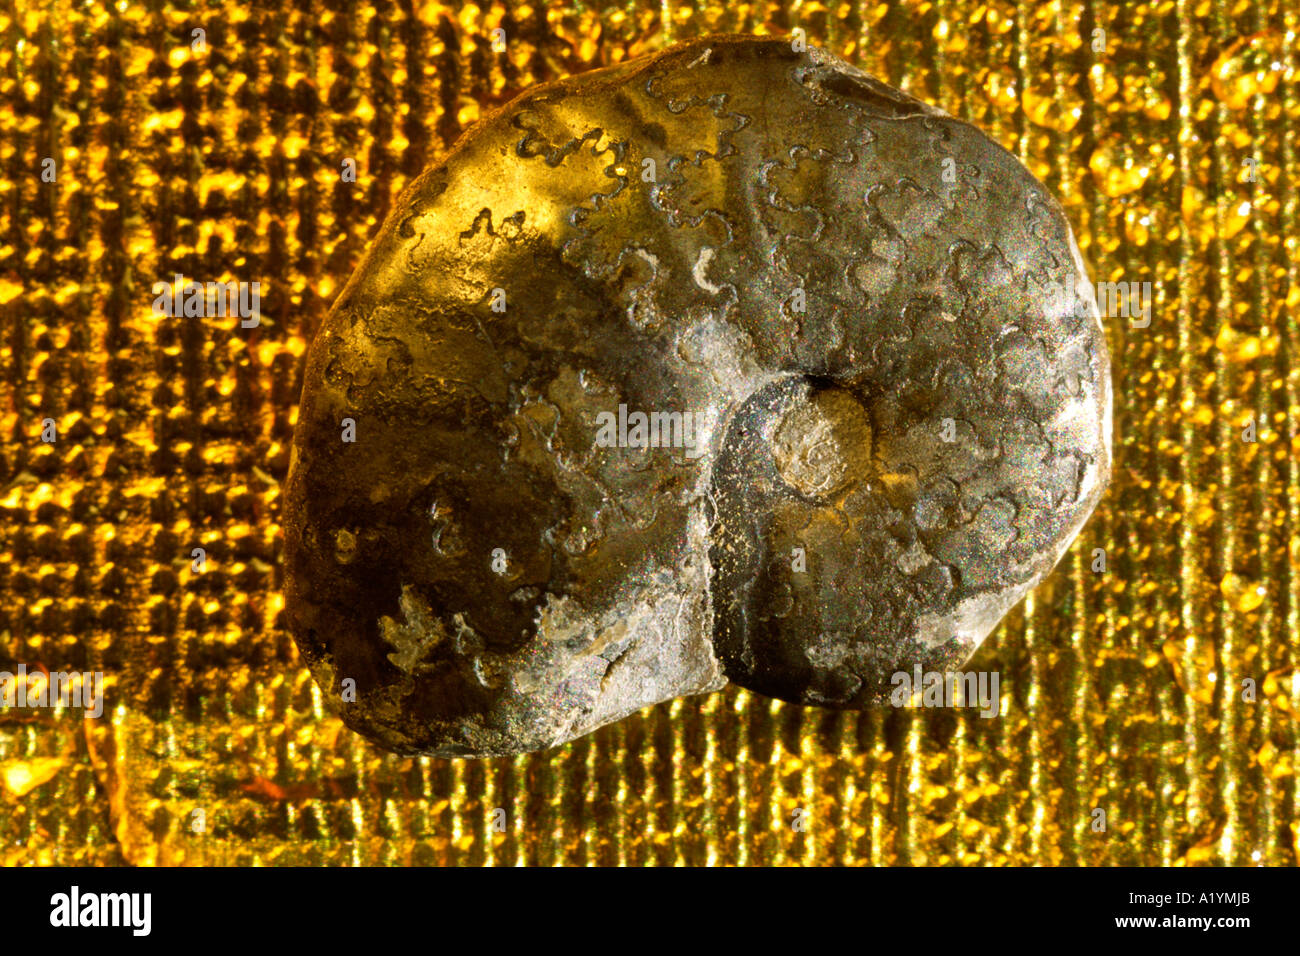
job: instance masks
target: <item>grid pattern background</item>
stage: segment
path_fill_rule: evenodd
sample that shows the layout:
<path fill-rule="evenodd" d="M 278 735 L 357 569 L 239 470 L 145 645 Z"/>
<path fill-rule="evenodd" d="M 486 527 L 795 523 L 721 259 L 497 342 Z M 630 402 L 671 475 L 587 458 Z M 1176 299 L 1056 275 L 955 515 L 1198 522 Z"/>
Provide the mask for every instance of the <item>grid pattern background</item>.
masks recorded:
<path fill-rule="evenodd" d="M 5 0 L 0 6 L 0 669 L 104 670 L 109 708 L 99 721 L 62 711 L 0 711 L 0 860 L 7 864 L 1163 864 L 1296 864 L 1300 848 L 1296 786 L 1300 603 L 1300 9 L 1290 0 L 1168 0 L 1124 3 L 915 0 L 899 3 L 441 3 L 195 3 Z M 788 33 L 798 25 L 814 43 L 990 132 L 1060 197 L 1096 280 L 1151 282 L 1155 299 L 1149 328 L 1112 318 L 1116 467 L 1107 498 L 1055 572 L 992 635 L 971 666 L 1001 672 L 1004 715 L 917 710 L 841 714 L 784 705 L 736 689 L 659 706 L 547 754 L 478 762 L 399 758 L 375 749 L 330 716 L 284 629 L 279 508 L 307 344 L 401 188 L 482 113 L 530 86 L 713 32 Z M 154 318 L 151 285 L 174 276 L 262 282 L 262 324 L 243 330 L 236 319 Z M 357 160 L 358 182 L 339 181 L 344 158 Z M 42 182 L 43 158 L 56 159 L 57 181 Z M 490 49 L 493 29 L 505 29 L 507 52 Z M 192 548 L 207 550 L 206 571 L 192 570 Z M 58 441 L 41 442 L 44 419 L 56 421 Z M 1091 571 L 1095 548 L 1106 549 L 1107 571 Z"/>

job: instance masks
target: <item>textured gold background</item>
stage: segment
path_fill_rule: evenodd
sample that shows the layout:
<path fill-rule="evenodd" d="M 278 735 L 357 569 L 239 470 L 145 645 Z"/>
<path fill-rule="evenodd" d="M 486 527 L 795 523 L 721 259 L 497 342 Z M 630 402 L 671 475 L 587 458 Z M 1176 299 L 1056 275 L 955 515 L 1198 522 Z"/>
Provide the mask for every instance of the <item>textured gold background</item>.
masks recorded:
<path fill-rule="evenodd" d="M 0 663 L 106 671 L 110 710 L 100 722 L 65 713 L 0 712 L 0 859 L 9 864 L 232 863 L 830 863 L 1296 864 L 1299 576 L 1300 222 L 1300 11 L 1294 1 L 1119 3 L 718 4 L 610 2 L 521 5 L 249 3 L 23 2 L 0 12 Z M 933 711 L 838 714 L 783 705 L 736 690 L 657 707 L 549 754 L 481 762 L 393 758 L 366 744 L 329 715 L 282 626 L 279 507 L 306 345 L 401 187 L 478 115 L 530 85 L 711 32 L 789 33 L 791 26 L 872 73 L 990 131 L 1060 196 L 1096 280 L 1152 281 L 1156 297 L 1150 329 L 1108 322 L 1115 369 L 1116 469 L 1108 497 L 1055 573 L 992 636 L 971 667 L 1001 670 L 1004 717 Z M 154 319 L 150 286 L 174 275 L 262 282 L 262 326 L 249 331 L 229 319 Z M 206 574 L 191 572 L 189 551 L 200 544 L 210 555 Z M 59 159 L 58 183 L 39 181 L 43 156 Z M 358 160 L 359 183 L 339 183 L 342 158 Z M 42 418 L 59 422 L 58 444 L 40 443 Z M 492 54 L 487 35 L 503 26 L 509 52 Z M 1088 570 L 1094 547 L 1108 550 L 1108 573 Z M 1257 445 L 1240 440 L 1250 415 L 1262 421 Z M 191 28 L 207 29 L 207 52 L 190 51 Z M 206 809 L 207 833 L 190 832 L 193 808 Z M 1258 681 L 1257 702 L 1241 701 L 1242 678 Z M 1094 807 L 1109 815 L 1105 834 L 1090 829 Z M 506 810 L 506 833 L 491 831 L 495 807 Z M 795 808 L 808 811 L 806 832 L 791 827 Z"/>

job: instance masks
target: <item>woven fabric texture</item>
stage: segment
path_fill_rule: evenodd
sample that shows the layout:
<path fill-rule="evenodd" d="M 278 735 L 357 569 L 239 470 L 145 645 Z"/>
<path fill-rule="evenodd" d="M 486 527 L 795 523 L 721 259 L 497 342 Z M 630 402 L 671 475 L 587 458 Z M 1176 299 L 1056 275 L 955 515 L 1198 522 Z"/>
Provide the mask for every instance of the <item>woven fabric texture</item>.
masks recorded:
<path fill-rule="evenodd" d="M 1297 864 L 1296 780 L 1300 683 L 1300 370 L 1300 9 L 1291 0 L 1131 2 L 665 3 L 166 3 L 9 0 L 0 18 L 0 669 L 103 670 L 108 708 L 98 721 L 67 711 L 0 710 L 0 860 L 8 864 Z M 532 85 L 715 32 L 788 34 L 798 26 L 812 42 L 988 131 L 1060 197 L 1096 281 L 1151 283 L 1151 324 L 1107 319 L 1114 369 L 1116 466 L 1108 496 L 1054 573 L 1004 620 L 969 667 L 1001 673 L 1002 716 L 913 708 L 855 714 L 796 708 L 735 689 L 658 706 L 550 753 L 478 762 L 399 758 L 368 745 L 329 714 L 284 629 L 279 511 L 307 344 L 402 187 L 480 115 Z M 261 282 L 261 322 L 154 316 L 152 283 L 184 277 Z M 357 164 L 357 183 L 340 181 L 347 158 Z"/>

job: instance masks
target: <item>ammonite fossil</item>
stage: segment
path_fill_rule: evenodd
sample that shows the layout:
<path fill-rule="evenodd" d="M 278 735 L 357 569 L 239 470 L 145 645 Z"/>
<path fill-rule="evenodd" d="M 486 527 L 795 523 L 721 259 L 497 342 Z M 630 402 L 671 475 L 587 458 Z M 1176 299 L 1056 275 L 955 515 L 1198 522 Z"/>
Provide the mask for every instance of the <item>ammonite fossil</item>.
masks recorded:
<path fill-rule="evenodd" d="M 405 191 L 311 346 L 285 503 L 288 620 L 304 657 L 346 724 L 395 752 L 475 757 L 537 750 L 569 740 L 653 703 L 734 683 L 787 701 L 851 709 L 887 702 L 895 672 L 958 668 L 1002 617 L 1056 563 L 1095 506 L 1109 474 L 1110 362 L 1084 267 L 1061 209 L 1015 158 L 980 132 L 820 51 L 777 38 L 714 37 L 531 90 L 477 125 Z"/>

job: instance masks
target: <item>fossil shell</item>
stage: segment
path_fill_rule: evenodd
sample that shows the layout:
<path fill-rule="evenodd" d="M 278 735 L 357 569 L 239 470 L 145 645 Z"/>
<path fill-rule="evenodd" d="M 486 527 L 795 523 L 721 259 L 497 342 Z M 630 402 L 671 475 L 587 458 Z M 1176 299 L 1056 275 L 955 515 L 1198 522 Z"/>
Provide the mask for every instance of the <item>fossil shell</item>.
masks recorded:
<path fill-rule="evenodd" d="M 558 744 L 658 701 L 735 683 L 785 700 L 845 708 L 885 702 L 894 672 L 960 667 L 1008 609 L 1052 568 L 1093 509 L 1109 476 L 1109 355 L 1082 262 L 1060 207 L 1014 157 L 980 132 L 820 51 L 772 38 L 714 37 L 529 91 L 475 127 L 405 191 L 311 346 L 285 502 L 288 620 L 305 659 L 348 725 L 393 751 L 472 756 L 525 752 Z"/>

